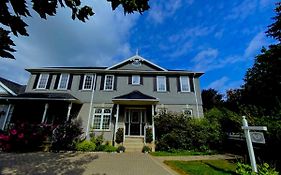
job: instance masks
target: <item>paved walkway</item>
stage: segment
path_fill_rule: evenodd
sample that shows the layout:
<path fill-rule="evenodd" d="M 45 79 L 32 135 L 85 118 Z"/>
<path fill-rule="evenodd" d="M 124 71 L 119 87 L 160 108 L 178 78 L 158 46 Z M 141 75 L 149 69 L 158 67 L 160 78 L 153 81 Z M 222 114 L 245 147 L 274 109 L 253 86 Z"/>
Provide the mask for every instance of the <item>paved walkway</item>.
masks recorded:
<path fill-rule="evenodd" d="M 19 154 L 11 153 L 0 153 L 0 174 L 7 175 L 31 175 L 35 174 L 54 175 L 58 174 L 81 175 L 81 174 L 86 175 L 171 175 L 176 174 L 168 168 L 161 162 L 157 161 L 151 156 L 147 154 L 137 153 L 125 153 L 121 154 L 113 153 L 50 153 L 40 152 L 38 153 L 23 153 Z"/>

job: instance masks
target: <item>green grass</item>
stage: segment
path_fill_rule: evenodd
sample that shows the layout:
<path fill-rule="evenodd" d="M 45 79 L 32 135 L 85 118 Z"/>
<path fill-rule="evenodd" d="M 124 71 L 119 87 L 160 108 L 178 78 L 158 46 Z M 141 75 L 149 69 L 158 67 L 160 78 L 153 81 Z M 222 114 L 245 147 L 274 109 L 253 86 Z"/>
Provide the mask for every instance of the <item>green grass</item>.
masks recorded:
<path fill-rule="evenodd" d="M 166 164 L 176 171 L 182 175 L 230 175 L 235 174 L 236 164 L 230 162 L 226 160 L 207 160 L 205 161 L 164 161 L 165 165 Z"/>
<path fill-rule="evenodd" d="M 209 152 L 198 152 L 196 151 L 182 150 L 177 151 L 179 150 L 170 152 L 163 151 L 159 151 L 150 153 L 151 155 L 156 156 L 186 156 L 201 155 L 211 155 L 216 153 L 211 151 Z"/>

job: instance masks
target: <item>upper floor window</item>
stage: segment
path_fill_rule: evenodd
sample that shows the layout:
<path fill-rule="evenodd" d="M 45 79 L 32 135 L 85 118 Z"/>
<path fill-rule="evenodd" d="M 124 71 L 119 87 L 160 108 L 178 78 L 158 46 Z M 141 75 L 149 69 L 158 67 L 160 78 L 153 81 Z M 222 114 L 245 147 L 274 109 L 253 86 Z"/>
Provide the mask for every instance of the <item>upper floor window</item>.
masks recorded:
<path fill-rule="evenodd" d="M 114 76 L 112 75 L 106 75 L 105 78 L 104 86 L 104 90 L 113 90 L 114 80 Z"/>
<path fill-rule="evenodd" d="M 180 76 L 180 84 L 181 92 L 190 92 L 190 90 L 189 77 L 187 76 Z"/>
<path fill-rule="evenodd" d="M 46 89 L 49 76 L 49 74 L 40 74 L 37 86 L 36 88 L 39 89 Z"/>
<path fill-rule="evenodd" d="M 90 74 L 86 74 L 85 76 L 84 74 L 83 90 L 91 90 L 93 86 L 94 79 L 94 75 Z"/>
<path fill-rule="evenodd" d="M 187 116 L 192 116 L 193 114 L 193 113 L 192 109 L 186 108 L 184 109 L 183 110 L 183 114 Z"/>
<path fill-rule="evenodd" d="M 69 74 L 63 73 L 65 74 L 61 74 L 58 86 L 58 89 L 67 89 L 67 87 L 69 80 Z"/>
<path fill-rule="evenodd" d="M 140 85 L 140 76 L 138 75 L 132 75 L 132 84 L 135 85 Z"/>
<path fill-rule="evenodd" d="M 164 76 L 157 76 L 157 91 L 164 91 L 162 92 L 166 91 L 166 77 Z"/>
<path fill-rule="evenodd" d="M 93 129 L 102 130 L 108 130 L 110 128 L 110 124 L 111 110 L 110 108 L 96 108 L 94 109 L 93 124 L 92 122 Z"/>

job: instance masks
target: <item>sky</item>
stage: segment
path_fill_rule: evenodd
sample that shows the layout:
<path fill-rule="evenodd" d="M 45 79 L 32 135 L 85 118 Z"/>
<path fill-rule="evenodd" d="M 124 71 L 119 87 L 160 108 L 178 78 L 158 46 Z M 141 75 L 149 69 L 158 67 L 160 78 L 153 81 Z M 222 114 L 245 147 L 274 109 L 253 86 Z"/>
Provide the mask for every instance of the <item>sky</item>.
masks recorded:
<path fill-rule="evenodd" d="M 27 84 L 29 74 L 24 68 L 55 66 L 111 66 L 136 54 L 137 49 L 139 55 L 160 66 L 169 69 L 180 69 L 204 72 L 205 73 L 200 79 L 201 89 L 213 88 L 224 94 L 228 89 L 239 88 L 243 83 L 243 78 L 248 68 L 252 66 L 256 55 L 260 53 L 260 48 L 276 42 L 272 39 L 265 36 L 266 27 L 275 21 L 271 20 L 274 15 L 275 0 L 214 0 L 210 1 L 200 0 L 150 0 L 150 9 L 141 15 L 137 13 L 124 15 L 122 8 L 112 11 L 109 3 L 105 0 L 82 0 L 83 3 L 92 7 L 95 13 L 86 23 L 71 20 L 71 13 L 70 9 L 59 8 L 56 16 L 44 20 L 31 10 L 32 18 L 24 18 L 25 22 L 29 25 L 27 29 L 30 37 L 13 37 L 17 52 L 13 54 L 17 60 L 5 59 L 0 58 L 0 76 L 22 84 Z"/>

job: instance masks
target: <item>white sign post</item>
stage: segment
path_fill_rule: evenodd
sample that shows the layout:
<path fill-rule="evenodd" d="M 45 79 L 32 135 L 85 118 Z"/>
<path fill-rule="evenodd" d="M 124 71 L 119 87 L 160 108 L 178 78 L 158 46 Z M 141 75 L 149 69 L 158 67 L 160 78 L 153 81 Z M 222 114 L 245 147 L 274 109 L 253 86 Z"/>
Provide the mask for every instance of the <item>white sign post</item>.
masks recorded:
<path fill-rule="evenodd" d="M 244 131 L 245 136 L 248 149 L 250 159 L 252 170 L 253 172 L 257 172 L 257 167 L 255 157 L 254 151 L 251 138 L 250 131 L 251 130 L 259 131 L 257 130 L 267 131 L 267 127 L 265 126 L 248 126 L 248 123 L 245 116 L 242 116 L 243 120 L 242 118 L 242 124 L 243 124 L 242 128 Z"/>

